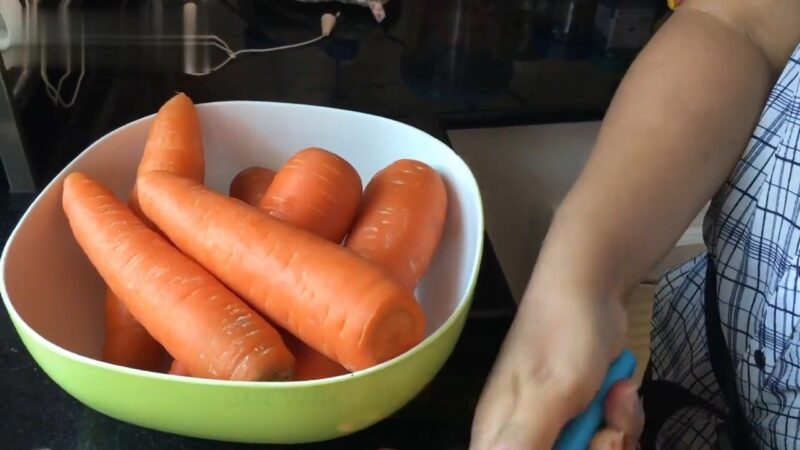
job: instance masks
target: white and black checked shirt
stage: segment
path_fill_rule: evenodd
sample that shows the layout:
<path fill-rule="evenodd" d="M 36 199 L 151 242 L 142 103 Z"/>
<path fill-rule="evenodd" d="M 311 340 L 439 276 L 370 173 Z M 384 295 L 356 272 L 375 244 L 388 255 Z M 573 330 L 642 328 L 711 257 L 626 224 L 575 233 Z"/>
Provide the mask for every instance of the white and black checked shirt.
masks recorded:
<path fill-rule="evenodd" d="M 720 315 L 723 332 L 735 366 L 738 392 L 745 413 L 753 425 L 756 440 L 762 448 L 800 449 L 800 54 L 798 46 L 771 93 L 741 160 L 713 200 L 704 224 L 704 240 L 715 262 Z M 704 314 L 704 297 L 706 258 L 704 254 L 667 273 L 658 286 L 653 316 L 652 352 L 653 378 L 674 382 L 721 409 L 726 410 L 724 398 L 716 382 L 708 356 Z M 663 449 L 710 448 L 715 444 L 718 418 L 700 408 L 685 408 L 677 412 L 666 422 L 658 436 L 658 446 Z"/>

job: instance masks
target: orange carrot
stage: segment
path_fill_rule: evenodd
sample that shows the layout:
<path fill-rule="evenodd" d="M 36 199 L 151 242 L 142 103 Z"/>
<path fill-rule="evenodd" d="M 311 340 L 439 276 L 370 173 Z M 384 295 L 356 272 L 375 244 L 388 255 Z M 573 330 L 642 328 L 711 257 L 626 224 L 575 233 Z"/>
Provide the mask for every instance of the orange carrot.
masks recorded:
<path fill-rule="evenodd" d="M 413 290 L 427 269 L 440 241 L 446 217 L 448 199 L 444 183 L 437 171 L 425 164 L 418 161 L 405 159 L 396 161 L 379 172 L 368 183 L 361 207 L 345 243 L 346 247 L 384 268 L 407 288 Z"/>
<path fill-rule="evenodd" d="M 139 190 L 142 209 L 179 249 L 200 263 L 252 306 L 279 326 L 289 331 L 310 346 L 352 371 L 366 368 L 400 355 L 420 342 L 424 336 L 425 316 L 412 294 L 374 265 L 345 248 L 276 219 L 238 200 L 214 193 L 198 183 L 163 172 L 150 172 L 139 179 Z"/>
<path fill-rule="evenodd" d="M 205 165 L 201 125 L 196 109 L 191 99 L 183 93 L 179 93 L 166 102 L 159 110 L 150 128 L 143 155 L 137 171 L 137 177 L 147 172 L 161 170 L 187 177 L 202 183 L 204 179 Z"/>
<path fill-rule="evenodd" d="M 294 360 L 276 330 L 200 265 L 183 254 L 157 233 L 150 229 L 105 187 L 82 173 L 76 172 L 67 176 L 63 185 L 63 207 L 74 236 L 86 255 L 110 288 L 142 325 L 193 375 L 206 378 L 241 380 L 276 380 L 291 378 Z"/>
<path fill-rule="evenodd" d="M 204 153 L 199 119 L 193 103 L 185 94 L 177 94 L 165 103 L 157 113 L 150 128 L 143 155 L 137 169 L 137 175 L 152 170 L 167 170 L 178 175 L 189 177 L 199 182 L 204 181 Z M 104 360 L 126 366 L 154 370 L 152 365 L 146 367 L 139 365 L 142 360 L 156 360 L 165 356 L 165 351 L 133 317 L 115 295 L 107 289 L 106 301 L 107 321 L 107 341 L 104 347 Z M 141 212 L 138 203 L 138 197 L 134 186 L 128 204 L 130 209 L 152 229 L 158 231 Z M 125 327 L 108 327 L 114 321 L 125 323 Z"/>
<path fill-rule="evenodd" d="M 164 170 L 202 182 L 204 178 L 204 155 L 199 118 L 191 99 L 183 94 L 177 94 L 165 103 L 156 114 L 149 132 L 144 151 L 137 170 L 137 174 L 153 170 Z M 160 364 L 156 365 L 156 361 L 162 361 L 166 355 L 163 348 L 133 317 L 111 291 L 107 289 L 106 298 L 106 340 L 103 351 L 103 360 L 120 365 L 147 370 L 162 370 Z M 151 228 L 156 229 L 140 211 L 135 187 L 130 195 L 129 208 Z"/>
<path fill-rule="evenodd" d="M 191 99 L 183 93 L 178 93 L 162 105 L 155 117 L 149 130 L 142 157 L 137 170 L 137 178 L 143 174 L 151 171 L 162 170 L 192 179 L 200 183 L 204 182 L 205 170 L 205 164 L 201 125 L 196 109 Z M 131 208 L 141 218 L 145 217 L 140 212 L 138 201 L 138 193 L 135 186 L 129 204 Z"/>
<path fill-rule="evenodd" d="M 168 372 L 169 374 L 181 376 L 191 377 L 191 375 L 187 369 L 177 360 L 173 360 L 173 361 Z"/>
<path fill-rule="evenodd" d="M 338 363 L 312 348 L 286 330 L 278 329 L 287 347 L 295 358 L 295 368 L 293 380 L 299 381 L 323 379 L 338 376 L 349 372 Z"/>
<path fill-rule="evenodd" d="M 341 365 L 310 347 L 287 331 L 280 328 L 278 330 L 287 346 L 295 358 L 295 371 L 294 380 L 307 380 L 328 378 L 343 374 L 348 372 Z M 261 199 L 272 181 L 276 173 L 269 169 L 258 167 L 251 167 L 240 172 L 231 183 L 229 191 L 231 197 L 237 198 L 254 207 L 258 207 Z"/>
<path fill-rule="evenodd" d="M 106 340 L 103 347 L 103 361 L 123 366 L 158 372 L 163 372 L 166 359 L 169 355 L 163 347 L 135 318 L 128 310 L 124 303 L 107 287 L 105 301 L 107 314 L 106 319 Z M 120 322 L 127 322 L 130 326 L 126 328 L 110 326 L 113 320 Z M 108 311 L 112 311 L 117 316 L 114 320 L 109 316 Z M 145 364 L 146 361 L 159 361 L 159 363 Z"/>
<path fill-rule="evenodd" d="M 162 371 L 166 362 L 166 353 L 163 348 L 136 320 L 121 301 L 114 296 L 113 292 L 107 289 L 105 305 L 106 329 L 106 337 L 103 349 L 103 360 L 110 363 L 133 368 L 154 371 Z"/>
<path fill-rule="evenodd" d="M 259 167 L 250 167 L 239 172 L 232 181 L 229 188 L 229 196 L 239 199 L 253 206 L 258 206 L 267 189 L 270 185 L 275 176 L 275 171 L 267 168 Z"/>
<path fill-rule="evenodd" d="M 356 170 L 344 159 L 326 150 L 315 148 L 308 148 L 297 153 L 284 164 L 277 174 L 261 200 L 260 207 L 269 212 L 272 216 L 334 242 L 340 243 L 347 232 L 357 211 L 362 194 L 362 182 Z"/>

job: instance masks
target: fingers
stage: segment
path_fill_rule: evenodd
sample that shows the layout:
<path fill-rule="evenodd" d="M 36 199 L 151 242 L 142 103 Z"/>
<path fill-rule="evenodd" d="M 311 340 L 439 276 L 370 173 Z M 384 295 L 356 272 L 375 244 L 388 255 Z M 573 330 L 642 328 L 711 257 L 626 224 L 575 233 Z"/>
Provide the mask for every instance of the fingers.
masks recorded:
<path fill-rule="evenodd" d="M 552 404 L 542 396 L 540 391 L 525 386 L 518 390 L 518 395 L 515 399 L 510 415 L 506 416 L 489 450 L 527 450 L 533 448 L 550 448 L 555 441 L 558 434 L 566 422 L 564 415 L 545 406 Z"/>
<path fill-rule="evenodd" d="M 623 448 L 627 450 L 636 448 L 644 426 L 645 419 L 642 404 L 637 391 L 637 385 L 633 381 L 627 380 L 615 384 L 609 392 L 604 407 L 605 420 L 608 428 L 620 431 L 624 437 L 624 444 Z"/>
<path fill-rule="evenodd" d="M 512 332 L 498 360 L 481 397 L 473 423 L 470 450 L 527 450 L 533 448 L 550 448 L 572 412 L 569 408 L 578 410 L 588 404 L 589 398 L 584 402 L 570 387 L 579 385 L 580 381 L 574 376 L 576 383 L 571 383 L 562 376 L 565 370 L 554 370 L 546 357 L 531 358 L 530 347 L 524 344 L 530 340 L 515 336 Z"/>
<path fill-rule="evenodd" d="M 492 441 L 498 433 L 506 418 L 510 415 L 515 403 L 512 391 L 506 388 L 506 378 L 502 376 L 502 370 L 491 375 L 478 404 L 473 422 L 470 450 L 487 450 L 491 448 Z"/>
<path fill-rule="evenodd" d="M 483 450 L 525 450 L 538 447 L 544 442 L 552 444 L 566 421 L 558 410 L 540 407 L 548 403 L 541 393 L 515 384 L 519 382 L 509 380 L 511 389 L 504 389 L 498 392 L 503 394 L 516 393 L 515 398 L 507 394 L 502 401 L 489 405 L 485 404 L 482 419 L 485 424 L 501 424 L 493 430 L 485 429 L 486 433 L 476 433 L 483 439 L 473 448 Z M 624 381 L 616 384 L 609 392 L 605 405 L 605 420 L 608 428 L 603 430 L 596 435 L 591 444 L 591 450 L 636 450 L 644 425 L 644 415 L 636 384 L 631 381 Z"/>
<path fill-rule="evenodd" d="M 480 400 L 473 422 L 470 450 L 528 450 L 534 448 L 552 448 L 559 434 L 568 421 L 586 407 L 597 392 L 621 333 L 624 310 L 620 313 L 610 304 L 602 304 L 584 299 L 569 301 L 546 301 L 531 297 L 522 305 L 507 336 Z"/>
<path fill-rule="evenodd" d="M 625 437 L 623 432 L 619 430 L 605 429 L 595 435 L 590 444 L 590 450 L 627 450 L 624 446 Z"/>
<path fill-rule="evenodd" d="M 528 450 L 532 448 L 551 448 L 567 422 L 590 401 L 594 391 L 585 389 L 580 379 L 574 377 L 569 378 L 541 369 L 537 370 L 529 358 L 525 358 L 525 362 L 501 367 L 494 375 L 483 395 L 476 414 L 473 430 L 472 450 Z"/>

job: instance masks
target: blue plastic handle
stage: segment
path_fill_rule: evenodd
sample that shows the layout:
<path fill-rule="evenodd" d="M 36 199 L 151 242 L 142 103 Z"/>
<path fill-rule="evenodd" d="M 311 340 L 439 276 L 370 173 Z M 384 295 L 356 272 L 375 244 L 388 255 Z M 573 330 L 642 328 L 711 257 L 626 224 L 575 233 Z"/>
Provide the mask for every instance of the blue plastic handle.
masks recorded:
<path fill-rule="evenodd" d="M 632 377 L 636 367 L 636 360 L 634 355 L 626 349 L 611 365 L 597 395 L 583 412 L 567 424 L 560 436 L 554 448 L 556 450 L 587 450 L 592 438 L 603 422 L 603 404 L 610 389 L 615 383 Z"/>

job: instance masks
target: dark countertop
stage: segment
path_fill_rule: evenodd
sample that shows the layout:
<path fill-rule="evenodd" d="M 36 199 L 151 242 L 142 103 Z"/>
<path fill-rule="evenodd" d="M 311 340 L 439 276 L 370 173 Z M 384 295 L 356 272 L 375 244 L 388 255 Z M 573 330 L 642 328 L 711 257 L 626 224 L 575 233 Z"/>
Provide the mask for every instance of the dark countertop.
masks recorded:
<path fill-rule="evenodd" d="M 280 45 L 314 37 L 322 11 L 342 11 L 334 36 L 314 46 L 289 51 L 241 58 L 220 71 L 200 78 L 181 73 L 181 56 L 170 46 L 126 45 L 122 47 L 98 41 L 87 47 L 87 72 L 74 108 L 55 108 L 35 79 L 20 89 L 14 105 L 27 152 L 40 189 L 83 148 L 113 128 L 154 111 L 174 90 L 186 91 L 197 103 L 230 99 L 253 99 L 326 105 L 390 117 L 414 125 L 447 142 L 446 130 L 454 128 L 595 119 L 602 116 L 620 79 L 624 65 L 599 56 L 588 41 L 571 46 L 547 41 L 539 35 L 541 24 L 529 2 L 391 0 L 386 21 L 377 25 L 367 10 L 353 7 L 298 4 L 290 0 L 269 1 L 212 1 L 199 4 L 209 33 L 219 34 L 234 47 Z M 474 406 L 516 309 L 488 239 L 472 311 L 456 349 L 434 381 L 403 410 L 371 428 L 342 439 L 298 448 L 319 449 L 467 449 Z M 0 314 L 0 449 L 199 449 L 280 448 L 276 446 L 249 446 L 191 439 L 152 431 L 116 421 L 83 406 L 54 384 L 37 366 L 19 340 L 4 309 Z M 129 35 L 147 32 L 140 13 L 146 2 L 134 1 L 83 9 L 86 30 Z M 31 197 L 6 194 L 0 196 L 0 238 L 4 243 Z M 162 19 L 168 27 L 177 23 L 180 11 L 164 10 Z M 13 87 L 19 73 L 12 66 L 3 72 L 7 85 Z M 48 124 L 48 133 L 41 132 L 41 124 Z"/>

